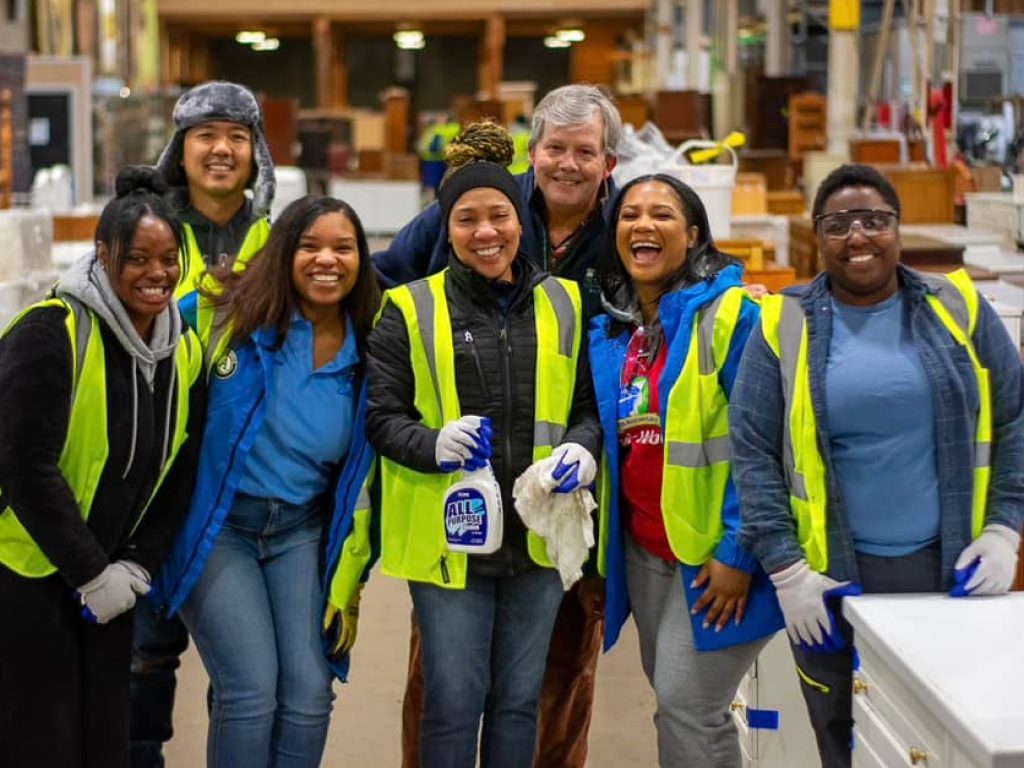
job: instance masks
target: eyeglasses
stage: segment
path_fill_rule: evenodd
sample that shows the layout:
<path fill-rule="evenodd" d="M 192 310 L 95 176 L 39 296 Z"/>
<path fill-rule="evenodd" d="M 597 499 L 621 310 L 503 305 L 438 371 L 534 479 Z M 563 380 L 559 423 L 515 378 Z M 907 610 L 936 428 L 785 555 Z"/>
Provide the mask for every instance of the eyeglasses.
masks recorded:
<path fill-rule="evenodd" d="M 896 230 L 898 222 L 895 211 L 872 209 L 851 209 L 817 216 L 815 220 L 824 236 L 831 239 L 845 239 L 850 236 L 854 225 L 858 226 L 863 234 L 870 238 L 892 233 Z"/>
<path fill-rule="evenodd" d="M 623 369 L 622 378 L 622 383 L 629 383 L 637 376 L 645 373 L 650 366 L 658 350 L 658 341 L 656 332 L 645 326 L 641 325 L 634 330 L 627 345 L 625 365 Z"/>

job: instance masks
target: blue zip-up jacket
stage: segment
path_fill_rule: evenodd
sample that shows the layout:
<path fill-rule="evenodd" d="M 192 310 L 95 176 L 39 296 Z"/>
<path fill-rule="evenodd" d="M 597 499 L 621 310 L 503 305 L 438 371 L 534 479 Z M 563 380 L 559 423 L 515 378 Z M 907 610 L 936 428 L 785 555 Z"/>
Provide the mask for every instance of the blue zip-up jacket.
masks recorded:
<path fill-rule="evenodd" d="M 260 329 L 247 342 L 231 349 L 237 358 L 237 365 L 231 374 L 212 373 L 206 423 L 195 487 L 186 522 L 153 584 L 152 599 L 170 616 L 176 612 L 194 587 L 205 566 L 207 558 L 230 510 L 249 453 L 265 416 L 266 393 L 273 377 L 275 332 Z M 352 528 L 356 501 L 376 456 L 365 437 L 366 381 L 359 383 L 353 418 L 352 441 L 334 490 L 325 552 L 321 602 L 325 609 L 330 582 L 342 555 L 343 544 Z M 321 634 L 323 648 L 333 671 L 343 682 L 347 680 L 349 655 L 335 662 L 327 652 L 327 639 Z M 379 551 L 378 538 L 372 535 L 373 551 L 361 578 L 365 581 Z M 185 298 L 185 315 L 189 315 L 188 301 L 196 301 L 194 293 Z"/>
<path fill-rule="evenodd" d="M 551 262 L 543 195 L 536 186 L 532 167 L 527 173 L 516 176 L 527 212 L 526 221 L 522 222 L 521 254 L 525 254 L 544 271 L 575 281 L 580 285 L 584 319 L 588 319 L 601 312 L 597 262 L 609 243 L 615 227 L 608 222 L 616 191 L 611 176 L 607 182 L 607 193 L 601 212 L 588 222 L 567 254 L 556 262 Z M 398 232 L 386 250 L 373 253 L 374 265 L 383 287 L 390 288 L 435 274 L 448 266 L 450 247 L 445 223 L 436 200 Z"/>
<path fill-rule="evenodd" d="M 730 401 L 730 428 L 733 474 L 740 494 L 742 518 L 739 542 L 752 550 L 769 573 L 804 558 L 797 537 L 782 461 L 785 408 L 779 362 L 765 341 L 759 324 L 747 346 Z M 940 529 L 943 588 L 952 587 L 954 561 L 971 540 L 975 416 L 980 398 L 968 352 L 958 345 L 926 302 L 926 294 L 934 291 L 912 270 L 898 264 L 899 281 L 911 333 L 932 389 L 941 513 Z M 973 343 L 981 364 L 989 370 L 992 396 L 992 468 L 986 521 L 1019 530 L 1024 518 L 1024 387 L 1020 356 L 991 305 L 981 297 Z M 804 287 L 786 290 L 787 294 L 798 296 L 807 321 L 811 397 L 819 434 L 818 446 L 827 470 L 827 515 L 828 575 L 838 580 L 859 581 L 854 545 L 831 459 L 827 415 L 825 375 L 832 330 L 831 290 L 826 272 Z M 885 371 L 877 371 L 879 388 L 885 386 Z M 957 290 L 951 285 L 940 290 Z"/>
<path fill-rule="evenodd" d="M 614 645 L 630 612 L 626 583 L 624 536 L 629 535 L 620 516 L 620 463 L 618 437 L 618 405 L 621 378 L 630 332 L 624 328 L 616 334 L 612 318 L 604 314 L 590 322 L 589 353 L 604 441 L 610 484 L 608 531 L 605 555 L 606 595 L 604 649 L 608 650 Z M 665 366 L 658 383 L 659 412 L 664 420 L 668 395 L 683 369 L 690 346 L 690 332 L 696 313 L 730 287 L 742 287 L 740 266 L 728 266 L 712 279 L 666 295 L 660 301 L 659 316 L 667 349 Z M 738 543 L 739 507 L 734 485 L 729 479 L 722 511 L 725 532 L 714 553 L 714 560 L 752 574 L 757 567 L 756 558 Z M 744 301 L 730 345 L 728 357 L 719 374 L 719 380 L 727 398 L 730 397 L 742 352 L 748 337 L 758 324 L 759 308 L 753 301 Z"/>

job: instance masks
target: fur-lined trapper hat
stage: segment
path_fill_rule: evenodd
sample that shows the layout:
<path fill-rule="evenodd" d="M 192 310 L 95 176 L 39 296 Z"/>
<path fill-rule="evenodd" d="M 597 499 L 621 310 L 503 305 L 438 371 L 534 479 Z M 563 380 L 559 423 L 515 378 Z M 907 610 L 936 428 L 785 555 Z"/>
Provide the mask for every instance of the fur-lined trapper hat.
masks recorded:
<path fill-rule="evenodd" d="M 187 182 L 182 164 L 185 131 L 193 127 L 210 121 L 227 121 L 247 126 L 252 133 L 253 155 L 255 172 L 248 182 L 254 193 L 253 210 L 259 216 L 269 213 L 276 186 L 273 163 L 264 137 L 262 114 L 257 100 L 247 88 L 235 83 L 224 81 L 211 81 L 190 89 L 179 98 L 173 110 L 174 135 L 159 158 L 157 165 L 170 187 L 185 187 Z"/>

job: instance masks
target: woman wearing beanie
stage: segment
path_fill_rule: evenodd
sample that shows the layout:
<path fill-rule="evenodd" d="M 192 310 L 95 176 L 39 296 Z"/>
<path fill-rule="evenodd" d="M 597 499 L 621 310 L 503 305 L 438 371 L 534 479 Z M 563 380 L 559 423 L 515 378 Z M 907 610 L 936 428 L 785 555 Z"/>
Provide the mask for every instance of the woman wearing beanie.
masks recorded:
<path fill-rule="evenodd" d="M 145 595 L 175 535 L 191 489 L 206 399 L 199 341 L 184 323 L 172 295 L 180 277 L 181 224 L 163 199 L 167 186 L 155 169 L 126 168 L 116 178 L 116 196 L 103 210 L 95 233 L 95 250 L 72 267 L 51 298 L 25 309 L 7 328 L 0 343 L 0 610 L 3 619 L 0 652 L 0 766 L 123 767 L 129 766 L 128 722 L 132 613 L 137 597 Z"/>
<path fill-rule="evenodd" d="M 367 435 L 382 457 L 382 571 L 408 581 L 421 636 L 426 695 L 421 730 L 422 765 L 468 767 L 477 764 L 477 734 L 481 732 L 480 764 L 486 768 L 525 768 L 532 764 L 536 733 L 536 709 L 550 634 L 562 594 L 559 575 L 549 567 L 544 544 L 527 533 L 512 507 L 512 483 L 536 460 L 555 458 L 562 492 L 593 482 L 600 439 L 583 339 L 580 296 L 576 284 L 543 274 L 519 250 L 523 214 L 521 193 L 505 167 L 513 157 L 512 139 L 503 128 L 487 123 L 469 126 L 448 150 L 449 167 L 438 194 L 451 248 L 447 270 L 386 293 L 377 327 L 369 338 Z M 498 487 L 487 509 L 490 517 L 499 498 L 504 511 L 500 546 L 489 555 L 451 550 L 459 526 L 446 525 L 446 500 L 453 485 L 489 463 Z"/>

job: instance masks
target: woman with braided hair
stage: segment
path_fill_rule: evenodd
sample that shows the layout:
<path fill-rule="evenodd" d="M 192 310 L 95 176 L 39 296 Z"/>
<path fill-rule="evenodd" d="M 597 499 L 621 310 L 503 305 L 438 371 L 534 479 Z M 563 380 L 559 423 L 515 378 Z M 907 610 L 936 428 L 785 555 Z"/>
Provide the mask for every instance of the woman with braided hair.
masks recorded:
<path fill-rule="evenodd" d="M 408 581 L 421 638 L 425 693 L 421 732 L 422 765 L 472 767 L 477 760 L 477 734 L 481 733 L 480 766 L 526 768 L 533 763 L 537 706 L 550 636 L 562 595 L 559 575 L 548 564 L 541 540 L 529 538 L 511 503 L 513 482 L 541 456 L 567 470 L 556 483 L 566 493 L 593 482 L 600 437 L 583 339 L 582 306 L 578 285 L 543 273 L 519 251 L 524 206 L 519 188 L 506 168 L 513 155 L 512 139 L 501 126 L 486 123 L 471 125 L 448 149 L 448 171 L 437 194 L 450 246 L 448 268 L 435 275 L 386 292 L 378 325 L 369 338 L 367 434 L 381 456 L 382 572 Z M 490 462 L 504 509 L 501 546 L 489 555 L 449 550 L 443 499 L 465 471 Z"/>

